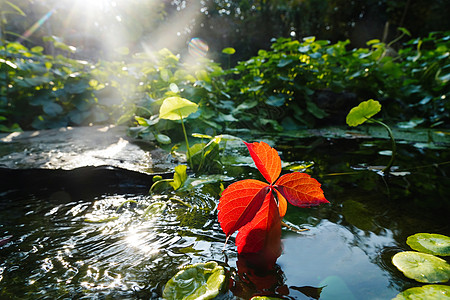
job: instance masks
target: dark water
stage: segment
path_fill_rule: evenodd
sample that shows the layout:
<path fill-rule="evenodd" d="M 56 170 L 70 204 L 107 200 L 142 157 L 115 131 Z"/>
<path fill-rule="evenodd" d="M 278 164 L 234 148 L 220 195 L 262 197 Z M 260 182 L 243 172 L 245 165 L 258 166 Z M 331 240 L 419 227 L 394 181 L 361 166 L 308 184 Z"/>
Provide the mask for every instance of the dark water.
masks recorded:
<path fill-rule="evenodd" d="M 226 247 L 226 257 L 222 252 L 225 237 L 217 221 L 218 184 L 200 185 L 192 190 L 179 194 L 146 195 L 151 179 L 128 179 L 125 185 L 120 179 L 99 190 L 94 177 L 90 184 L 83 182 L 69 188 L 71 173 L 63 175 L 69 180 L 56 186 L 50 173 L 41 176 L 34 173 L 20 177 L 23 188 L 19 185 L 2 188 L 0 196 L 0 248 L 0 299 L 158 299 L 165 284 L 182 265 L 215 260 L 223 264 L 229 272 L 231 290 L 223 298 L 249 298 L 255 294 L 274 294 L 288 299 L 321 299 L 391 299 L 399 292 L 419 284 L 404 277 L 391 263 L 391 257 L 399 251 L 408 249 L 405 240 L 408 235 L 420 232 L 450 234 L 448 219 L 450 209 L 449 150 L 437 149 L 400 144 L 395 176 L 385 177 L 379 175 L 376 167 L 387 163 L 389 157 L 379 150 L 389 149 L 389 144 L 383 141 L 332 140 L 317 138 L 278 142 L 276 146 L 285 164 L 285 171 L 314 162 L 306 171 L 320 181 L 330 204 L 307 209 L 290 206 L 284 220 L 292 228 L 283 230 L 283 254 L 278 258 L 276 270 L 262 274 L 245 268 L 235 249 L 232 238 Z M 245 159 L 227 167 L 227 175 L 235 179 L 224 184 L 243 178 L 258 178 L 258 171 L 247 164 Z M 26 188 L 28 182 L 36 182 L 36 177 L 42 177 L 37 188 Z M 293 228 L 310 230 L 297 233 Z M 243 148 L 236 152 L 248 156 Z"/>

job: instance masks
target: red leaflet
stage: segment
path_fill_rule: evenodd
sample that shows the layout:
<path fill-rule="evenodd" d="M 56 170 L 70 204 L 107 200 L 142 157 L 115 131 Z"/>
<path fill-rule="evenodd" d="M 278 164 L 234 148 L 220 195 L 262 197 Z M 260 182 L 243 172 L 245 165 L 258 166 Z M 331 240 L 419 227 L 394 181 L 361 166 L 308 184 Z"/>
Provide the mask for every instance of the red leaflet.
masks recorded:
<path fill-rule="evenodd" d="M 240 230 L 235 240 L 239 253 L 262 253 L 269 258 L 278 257 L 280 252 L 281 218 L 285 215 L 287 207 L 287 201 L 295 206 L 304 207 L 314 206 L 328 202 L 325 198 L 319 182 L 307 174 L 296 172 L 279 176 L 281 172 L 281 160 L 276 150 L 263 142 L 249 144 L 244 141 L 257 168 L 269 183 L 249 179 L 236 182 L 223 191 L 218 208 L 218 219 L 227 238 L 237 230 Z"/>
<path fill-rule="evenodd" d="M 268 182 L 272 184 L 277 179 L 281 172 L 281 160 L 276 150 L 272 148 L 267 144 L 263 142 L 257 143 L 256 142 L 251 144 L 244 142 L 247 147 L 254 162 L 256 166 L 261 173 Z"/>
<path fill-rule="evenodd" d="M 228 236 L 252 220 L 260 208 L 267 192 L 264 190 L 269 187 L 266 183 L 256 180 L 248 179 L 233 183 L 228 188 L 223 191 L 220 202 L 218 206 L 219 211 L 218 216 L 223 231 Z"/>
<path fill-rule="evenodd" d="M 278 257 L 280 252 L 281 244 L 280 246 L 281 236 L 281 218 L 280 218 L 277 205 L 271 191 L 269 191 L 265 198 L 261 208 L 251 222 L 241 228 L 236 238 L 236 243 L 239 253 L 254 253 L 258 252 L 262 249 L 269 249 L 273 256 Z"/>
<path fill-rule="evenodd" d="M 300 207 L 305 207 L 316 206 L 322 203 L 329 203 L 325 198 L 322 190 L 320 187 L 321 185 L 316 179 L 312 178 L 307 174 L 298 172 L 283 175 L 278 179 L 274 186 L 291 204 Z"/>

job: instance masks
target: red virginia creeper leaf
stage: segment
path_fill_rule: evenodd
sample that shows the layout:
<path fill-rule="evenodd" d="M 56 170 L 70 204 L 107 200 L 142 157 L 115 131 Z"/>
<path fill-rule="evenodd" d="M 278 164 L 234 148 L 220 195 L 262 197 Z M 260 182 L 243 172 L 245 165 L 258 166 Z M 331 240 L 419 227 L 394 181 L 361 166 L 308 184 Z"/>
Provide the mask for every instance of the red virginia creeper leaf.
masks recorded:
<path fill-rule="evenodd" d="M 269 191 L 265 198 L 262 206 L 251 222 L 241 228 L 236 238 L 237 249 L 239 254 L 246 253 L 257 253 L 262 252 L 269 257 L 274 257 L 275 259 L 281 254 L 281 219 L 279 215 L 278 207 L 275 201 L 272 191 Z"/>
<path fill-rule="evenodd" d="M 258 180 L 248 179 L 236 182 L 227 187 L 223 192 L 218 207 L 219 212 L 218 215 L 218 219 L 224 232 L 228 237 L 237 230 L 252 220 L 262 205 L 268 190 L 269 186 L 268 184 Z"/>
<path fill-rule="evenodd" d="M 274 189 L 276 191 L 276 195 L 278 200 L 278 206 L 280 218 L 282 218 L 285 216 L 287 209 L 287 202 L 285 198 L 278 190 Z"/>
<path fill-rule="evenodd" d="M 281 160 L 276 150 L 267 144 L 263 142 L 258 143 L 256 142 L 252 143 L 248 143 L 244 142 L 247 147 L 254 162 L 256 166 L 263 176 L 268 182 L 272 184 L 277 179 L 281 172 Z"/>
<path fill-rule="evenodd" d="M 320 188 L 321 184 L 315 179 L 311 177 L 307 174 L 298 172 L 295 172 L 282 175 L 273 186 L 292 204 L 299 207 L 305 207 L 316 206 L 322 203 L 329 203 L 324 196 L 323 190 Z"/>

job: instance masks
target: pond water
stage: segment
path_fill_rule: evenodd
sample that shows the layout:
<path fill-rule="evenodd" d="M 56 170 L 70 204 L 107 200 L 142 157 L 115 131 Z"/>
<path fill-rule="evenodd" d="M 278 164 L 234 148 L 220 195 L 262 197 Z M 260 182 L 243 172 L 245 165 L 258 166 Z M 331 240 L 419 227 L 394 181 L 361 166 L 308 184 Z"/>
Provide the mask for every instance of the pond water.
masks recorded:
<path fill-rule="evenodd" d="M 401 291 L 420 284 L 406 278 L 392 265 L 391 258 L 397 252 L 410 249 L 405 243 L 407 236 L 419 232 L 450 234 L 448 219 L 450 209 L 449 150 L 421 145 L 399 144 L 399 154 L 395 163 L 394 176 L 382 177 L 377 170 L 390 159 L 382 150 L 389 149 L 389 142 L 382 140 L 361 140 L 310 138 L 278 141 L 272 144 L 280 153 L 286 172 L 303 168 L 320 182 L 330 204 L 307 209 L 289 206 L 284 221 L 289 227 L 283 229 L 283 251 L 274 270 L 262 273 L 246 267 L 245 261 L 237 255 L 232 237 L 223 252 L 225 237 L 217 220 L 219 183 L 201 184 L 189 191 L 175 195 L 170 193 L 147 195 L 152 176 L 111 168 L 94 176 L 96 169 L 68 171 L 2 171 L 2 177 L 10 179 L 0 192 L 0 299 L 159 299 L 164 285 L 183 265 L 214 260 L 225 266 L 230 276 L 230 290 L 221 299 L 248 298 L 258 294 L 271 294 L 286 299 L 391 299 Z M 223 156 L 235 161 L 225 169 L 228 179 L 224 185 L 243 178 L 260 178 L 257 170 L 251 165 L 245 148 L 233 149 Z"/>

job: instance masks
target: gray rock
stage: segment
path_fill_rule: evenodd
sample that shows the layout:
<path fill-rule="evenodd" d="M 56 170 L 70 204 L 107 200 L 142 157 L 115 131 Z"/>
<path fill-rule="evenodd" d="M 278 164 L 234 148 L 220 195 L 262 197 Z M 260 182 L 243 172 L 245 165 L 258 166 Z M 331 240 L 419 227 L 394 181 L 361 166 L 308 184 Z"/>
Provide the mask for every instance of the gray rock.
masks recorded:
<path fill-rule="evenodd" d="M 173 169 L 177 163 L 169 153 L 153 144 L 133 140 L 126 135 L 127 127 L 113 126 L 92 126 L 90 127 L 69 127 L 57 129 L 0 134 L 0 167 L 12 169 L 29 169 L 34 168 L 71 170 L 77 168 L 89 166 L 102 166 L 107 165 L 148 174 L 166 172 Z"/>

